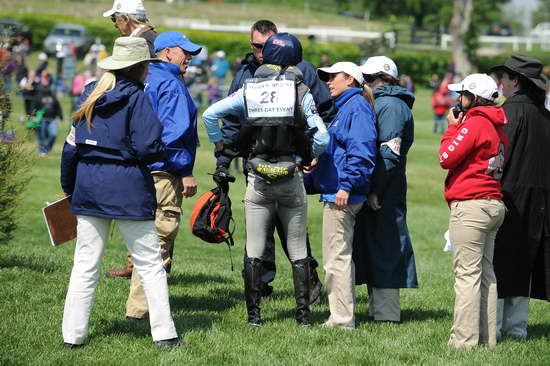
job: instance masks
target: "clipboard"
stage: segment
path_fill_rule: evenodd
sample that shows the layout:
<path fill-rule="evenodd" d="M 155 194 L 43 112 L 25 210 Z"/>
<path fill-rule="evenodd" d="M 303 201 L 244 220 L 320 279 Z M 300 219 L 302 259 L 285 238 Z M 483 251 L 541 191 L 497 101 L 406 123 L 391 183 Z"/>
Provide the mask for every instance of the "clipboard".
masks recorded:
<path fill-rule="evenodd" d="M 47 203 L 47 206 L 43 208 L 43 214 L 48 231 L 52 246 L 57 246 L 76 238 L 77 234 L 77 218 L 71 211 L 71 206 L 70 195 L 51 203 Z"/>

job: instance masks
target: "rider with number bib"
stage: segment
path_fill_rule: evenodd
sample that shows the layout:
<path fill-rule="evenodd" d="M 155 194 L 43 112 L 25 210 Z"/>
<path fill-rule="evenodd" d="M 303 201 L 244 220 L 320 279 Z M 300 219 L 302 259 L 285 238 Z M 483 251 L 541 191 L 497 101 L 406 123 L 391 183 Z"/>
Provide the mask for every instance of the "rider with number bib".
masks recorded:
<path fill-rule="evenodd" d="M 256 70 L 254 78 L 246 80 L 244 86 L 233 94 L 209 107 L 202 115 L 210 141 L 214 143 L 218 152 L 224 149 L 218 120 L 228 115 L 245 114 L 247 123 L 240 129 L 237 139 L 237 149 L 248 156 L 248 181 L 245 198 L 246 230 L 246 254 L 244 260 L 244 272 L 245 296 L 248 315 L 248 323 L 254 326 L 260 326 L 261 270 L 261 258 L 264 252 L 267 231 L 272 227 L 276 209 L 281 219 L 287 236 L 288 250 L 292 265 L 296 304 L 296 320 L 303 326 L 310 326 L 309 313 L 311 259 L 307 257 L 306 241 L 307 225 L 307 200 L 300 166 L 307 166 L 313 157 L 323 153 L 329 141 L 329 135 L 322 120 L 317 113 L 314 100 L 303 80 L 301 72 L 294 66 L 302 60 L 302 48 L 298 39 L 287 33 L 278 33 L 271 36 L 266 42 L 263 49 L 263 65 Z M 307 137 L 313 134 L 313 142 Z"/>

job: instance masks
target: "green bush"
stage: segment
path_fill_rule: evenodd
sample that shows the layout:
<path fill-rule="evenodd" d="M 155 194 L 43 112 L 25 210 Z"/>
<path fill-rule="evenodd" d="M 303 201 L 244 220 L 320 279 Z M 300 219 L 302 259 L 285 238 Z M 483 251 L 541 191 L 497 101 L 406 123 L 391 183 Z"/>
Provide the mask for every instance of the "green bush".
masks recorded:
<path fill-rule="evenodd" d="M 58 23 L 72 23 L 84 25 L 88 34 L 94 37 L 99 37 L 109 50 L 119 34 L 110 21 L 103 18 L 93 19 L 87 19 L 78 17 L 63 15 L 42 14 L 24 15 L 7 12 L 0 12 L 0 16 L 14 18 L 23 22 L 33 34 L 32 47 L 37 50 L 42 49 L 43 42 L 51 28 Z M 249 34 L 226 32 L 213 32 L 163 27 L 157 27 L 157 31 L 161 32 L 169 29 L 182 31 L 194 42 L 208 47 L 209 51 L 224 50 L 230 60 L 234 60 L 236 56 L 243 56 L 250 51 Z M 354 44 L 336 43 L 313 43 L 303 40 L 304 58 L 314 64 L 318 64 L 322 53 L 327 53 L 333 62 L 358 59 L 361 55 L 359 48 Z"/>
<path fill-rule="evenodd" d="M 0 244 L 5 244 L 12 238 L 12 234 L 17 226 L 17 217 L 16 210 L 20 202 L 21 197 L 30 179 L 29 175 L 32 158 L 32 154 L 29 149 L 25 148 L 22 141 L 16 142 L 3 142 L 0 138 Z M 10 107 L 9 100 L 9 96 L 3 94 L 0 100 L 0 111 L 2 115 L 6 115 Z M 3 84 L 0 79 L 0 90 L 3 90 Z M 5 133 L 2 129 L 1 133 Z M 6 121 L 2 120 L 3 124 Z"/>

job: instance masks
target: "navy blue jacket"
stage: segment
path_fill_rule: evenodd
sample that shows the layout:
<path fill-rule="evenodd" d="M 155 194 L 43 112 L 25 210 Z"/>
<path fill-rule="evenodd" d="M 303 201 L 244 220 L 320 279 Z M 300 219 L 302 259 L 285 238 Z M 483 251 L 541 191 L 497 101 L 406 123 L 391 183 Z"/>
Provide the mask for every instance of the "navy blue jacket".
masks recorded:
<path fill-rule="evenodd" d="M 147 164 L 164 159 L 164 146 L 161 140 L 162 127 L 152 108 L 148 98 L 143 91 L 143 84 L 117 75 L 116 87 L 99 98 L 96 102 L 93 113 L 93 127 L 89 130 L 84 119 L 73 121 L 75 145 L 66 142 L 63 149 L 61 164 L 61 184 L 65 193 L 72 194 L 72 211 L 76 214 L 114 219 L 135 220 L 155 220 L 156 200 L 154 184 Z M 86 99 L 96 85 L 88 85 L 80 99 L 80 103 Z"/>
<path fill-rule="evenodd" d="M 415 95 L 398 86 L 382 86 L 374 89 L 378 136 L 378 154 L 373 179 L 372 191 L 377 194 L 381 208 L 375 211 L 365 205 L 356 217 L 356 223 L 354 232 L 353 255 L 356 271 L 356 285 L 365 284 L 379 288 L 414 288 L 418 287 L 414 254 L 406 221 L 407 206 L 406 201 L 407 184 L 406 175 L 407 154 L 413 142 L 414 136 L 414 123 L 412 111 Z"/>
<path fill-rule="evenodd" d="M 303 73 L 303 83 L 309 88 L 317 107 L 317 112 L 326 123 L 330 122 L 336 113 L 333 102 L 327 85 L 319 79 L 315 67 L 310 63 L 302 60 L 296 67 Z M 253 78 L 255 72 L 260 65 L 250 52 L 243 61 L 240 67 L 236 72 L 228 93 L 229 95 L 235 92 L 243 86 L 246 79 Z M 221 129 L 225 145 L 232 146 L 235 142 L 236 136 L 242 125 L 246 120 L 244 114 L 239 116 L 229 116 L 224 119 Z M 217 165 L 227 164 L 230 159 L 224 156 L 219 156 Z"/>
<path fill-rule="evenodd" d="M 197 109 L 180 75 L 180 66 L 167 62 L 149 63 L 148 75 L 145 84 L 145 92 L 150 99 L 153 110 L 163 125 L 162 140 L 166 147 L 166 161 L 154 163 L 150 167 L 151 171 L 163 171 L 168 172 L 175 176 L 181 177 L 192 176 L 198 142 L 197 125 Z"/>
<path fill-rule="evenodd" d="M 321 193 L 323 201 L 334 202 L 334 195 L 341 189 L 351 193 L 349 200 L 349 204 L 362 202 L 366 200 L 366 196 L 370 190 L 371 178 L 375 165 L 377 132 L 375 126 L 375 117 L 372 108 L 362 95 L 361 89 L 352 88 L 347 90 L 336 98 L 337 115 L 329 126 L 330 142 L 325 152 L 319 156 L 317 168 L 312 173 L 305 176 L 304 181 L 310 193 Z"/>

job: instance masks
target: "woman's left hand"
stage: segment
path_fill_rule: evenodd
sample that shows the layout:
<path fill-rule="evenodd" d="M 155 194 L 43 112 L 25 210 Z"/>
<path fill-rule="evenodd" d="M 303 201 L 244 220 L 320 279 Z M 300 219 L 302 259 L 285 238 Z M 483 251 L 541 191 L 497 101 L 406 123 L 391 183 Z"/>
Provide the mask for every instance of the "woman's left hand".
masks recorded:
<path fill-rule="evenodd" d="M 342 209 L 346 207 L 348 203 L 349 196 L 349 192 L 341 189 L 336 193 L 336 197 L 335 204 L 338 209 Z"/>

